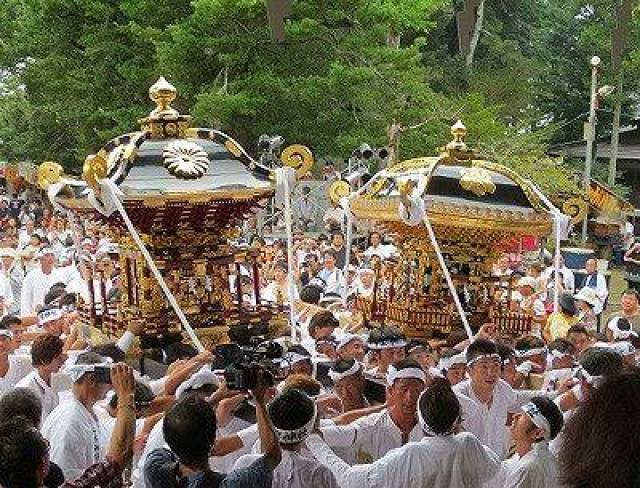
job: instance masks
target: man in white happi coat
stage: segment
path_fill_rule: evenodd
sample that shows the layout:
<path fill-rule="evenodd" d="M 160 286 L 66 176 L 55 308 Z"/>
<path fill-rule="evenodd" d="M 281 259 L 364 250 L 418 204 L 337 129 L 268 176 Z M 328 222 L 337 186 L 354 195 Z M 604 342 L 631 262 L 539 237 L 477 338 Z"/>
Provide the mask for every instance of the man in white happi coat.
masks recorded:
<path fill-rule="evenodd" d="M 24 279 L 22 288 L 20 312 L 22 316 L 33 314 L 39 306 L 44 305 L 44 298 L 47 293 L 54 284 L 60 282 L 66 283 L 64 274 L 59 268 L 55 268 L 55 254 L 51 248 L 42 248 L 38 254 L 40 264 L 28 273 Z"/>
<path fill-rule="evenodd" d="M 1 264 L 0 269 L 0 275 L 7 279 L 11 288 L 12 301 L 10 305 L 8 305 L 8 314 L 18 314 L 20 310 L 20 301 L 22 286 L 24 278 L 24 271 L 22 265 L 18 259 L 16 259 L 16 253 L 14 249 L 10 248 L 2 248 L 0 251 L 0 260 Z"/>
<path fill-rule="evenodd" d="M 67 356 L 63 350 L 64 342 L 58 337 L 52 334 L 44 334 L 37 337 L 34 341 L 31 347 L 31 356 L 32 364 L 35 369 L 25 377 L 17 383 L 16 387 L 25 388 L 29 389 L 40 399 L 42 406 L 42 417 L 41 422 L 56 408 L 59 403 L 58 392 L 52 387 L 51 380 L 53 375 L 57 373 L 67 360 Z"/>
<path fill-rule="evenodd" d="M 4 316 L 11 313 L 14 308 L 14 304 L 15 300 L 10 280 L 5 274 L 0 274 L 0 317 Z"/>
<path fill-rule="evenodd" d="M 324 438 L 331 447 L 352 447 L 355 459 L 360 463 L 370 463 L 383 457 L 386 453 L 411 441 L 419 441 L 423 436 L 422 430 L 418 424 L 416 406 L 419 396 L 426 386 L 427 375 L 416 361 L 409 359 L 404 359 L 389 367 L 386 378 L 387 384 L 387 408 L 379 412 L 365 416 L 348 425 L 342 426 L 328 426 L 320 428 Z"/>
<path fill-rule="evenodd" d="M 111 363 L 96 353 L 86 352 L 79 355 L 74 364 L 66 368 L 73 381 L 71 398 L 61 403 L 49 414 L 41 429 L 43 435 L 50 442 L 50 459 L 60 466 L 66 479 L 73 479 L 81 475 L 86 468 L 105 459 L 108 436 L 104 427 L 99 421 L 93 410 L 94 405 L 105 398 L 106 393 L 111 389 L 110 380 Z"/>
<path fill-rule="evenodd" d="M 30 373 L 32 369 L 30 358 L 25 355 L 14 354 L 13 332 L 7 329 L 0 328 L 0 396 L 14 388 L 19 381 Z"/>
<path fill-rule="evenodd" d="M 268 412 L 274 427 L 274 431 L 282 450 L 282 458 L 279 465 L 275 469 L 273 473 L 272 488 L 339 488 L 334 476 L 329 469 L 312 457 L 305 455 L 304 450 L 305 441 L 312 432 L 316 424 L 318 413 L 317 407 L 313 400 L 300 390 L 294 389 L 284 392 L 269 403 Z M 234 470 L 245 468 L 260 458 L 261 454 L 248 454 L 239 458 L 234 465 Z"/>
<path fill-rule="evenodd" d="M 563 416 L 557 405 L 550 399 L 543 397 L 533 397 L 531 401 L 523 406 L 520 412 L 515 414 L 510 429 L 515 448 L 515 454 L 509 459 L 503 462 L 499 478 L 501 482 L 500 486 L 506 488 L 559 488 L 557 461 L 549 449 L 549 442 L 557 436 L 563 426 Z"/>
<path fill-rule="evenodd" d="M 392 450 L 381 458 L 370 464 L 361 464 L 350 466 L 337 456 L 319 436 L 313 434 L 307 441 L 307 447 L 316 458 L 331 469 L 341 486 L 352 488 L 418 487 L 443 488 L 476 488 L 494 476 L 499 466 L 498 456 L 482 444 L 473 434 L 459 431 L 462 409 L 456 396 L 445 379 L 437 379 L 432 386 L 421 394 L 418 403 L 418 426 L 422 437 L 419 441 L 415 440 Z"/>
<path fill-rule="evenodd" d="M 466 354 L 469 379 L 457 384 L 453 388 L 455 393 L 471 399 L 476 411 L 465 412 L 463 425 L 465 429 L 473 433 L 482 443 L 490 448 L 503 459 L 506 454 L 507 448 L 505 441 L 505 434 L 508 414 L 516 411 L 534 396 L 541 395 L 541 391 L 515 390 L 506 382 L 500 378 L 502 363 L 495 344 L 487 339 L 477 339 L 468 346 Z M 466 404 L 461 401 L 464 410 Z"/>

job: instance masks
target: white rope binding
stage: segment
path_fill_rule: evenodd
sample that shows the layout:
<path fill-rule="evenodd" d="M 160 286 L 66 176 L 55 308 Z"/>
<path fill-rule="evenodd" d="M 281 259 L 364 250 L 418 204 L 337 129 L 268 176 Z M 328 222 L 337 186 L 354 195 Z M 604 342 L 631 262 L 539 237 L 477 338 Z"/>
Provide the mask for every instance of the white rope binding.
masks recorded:
<path fill-rule="evenodd" d="M 291 183 L 295 181 L 295 169 L 288 167 L 281 167 L 276 170 L 277 200 L 281 200 L 284 205 L 284 209 L 285 225 L 287 237 L 287 254 L 288 282 L 287 288 L 289 305 L 289 322 L 291 330 L 291 338 L 293 343 L 299 343 L 302 338 L 301 332 L 296 324 L 295 311 L 295 279 L 293 243 L 293 229 L 291 202 Z"/>

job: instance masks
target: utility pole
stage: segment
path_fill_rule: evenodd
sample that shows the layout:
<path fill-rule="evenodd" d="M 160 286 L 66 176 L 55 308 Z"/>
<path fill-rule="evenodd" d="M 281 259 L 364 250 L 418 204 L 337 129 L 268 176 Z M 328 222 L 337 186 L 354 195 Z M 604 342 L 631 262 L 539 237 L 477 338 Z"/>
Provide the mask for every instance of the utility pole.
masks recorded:
<path fill-rule="evenodd" d="M 597 86 L 597 77 L 601 59 L 597 56 L 593 56 L 590 63 L 592 68 L 591 85 L 591 93 L 589 117 L 588 121 L 585 125 L 584 136 L 586 143 L 585 166 L 583 180 L 583 186 L 585 201 L 588 205 L 593 154 L 593 146 L 595 139 L 596 124 Z M 582 232 L 582 241 L 587 242 L 588 217 L 588 211 L 583 221 Z"/>

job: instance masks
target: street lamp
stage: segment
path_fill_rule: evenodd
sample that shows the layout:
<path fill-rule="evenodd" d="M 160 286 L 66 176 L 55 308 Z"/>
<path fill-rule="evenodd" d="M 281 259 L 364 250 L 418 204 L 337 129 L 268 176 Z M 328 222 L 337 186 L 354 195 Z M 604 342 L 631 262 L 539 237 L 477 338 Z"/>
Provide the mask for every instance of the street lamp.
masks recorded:
<path fill-rule="evenodd" d="M 591 94 L 589 116 L 588 122 L 584 125 L 584 138 L 586 142 L 585 167 L 583 179 L 583 185 L 585 197 L 585 202 L 588 206 L 592 164 L 593 160 L 593 150 L 596 134 L 596 123 L 597 125 L 596 111 L 598 107 L 599 100 L 608 96 L 615 90 L 615 87 L 606 85 L 598 89 L 597 84 L 597 76 L 601 61 L 600 57 L 594 55 L 590 61 L 592 69 L 591 90 Z M 583 221 L 582 232 L 582 241 L 587 242 L 588 216 L 588 211 Z"/>

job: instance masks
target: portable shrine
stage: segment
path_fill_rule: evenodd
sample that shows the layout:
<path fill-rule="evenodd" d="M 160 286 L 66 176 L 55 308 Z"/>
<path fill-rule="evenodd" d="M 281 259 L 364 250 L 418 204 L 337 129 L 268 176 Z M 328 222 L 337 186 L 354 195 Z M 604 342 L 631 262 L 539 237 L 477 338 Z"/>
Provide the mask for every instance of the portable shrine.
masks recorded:
<path fill-rule="evenodd" d="M 70 178 L 62 174 L 62 166 L 52 162 L 44 162 L 38 169 L 38 182 L 48 193 L 54 205 L 106 221 L 117 237 L 120 291 L 115 298 L 109 297 L 104 283 L 105 277 L 94 272 L 93 280 L 98 285 L 88 288 L 92 299 L 83 309 L 84 320 L 111 335 L 116 334 L 133 321 L 142 321 L 147 335 L 156 335 L 179 329 L 179 320 L 124 225 L 121 214 L 114 213 L 107 217 L 96 210 L 108 205 L 101 182 L 109 180 L 116 186 L 126 213 L 142 238 L 157 267 L 190 324 L 204 344 L 216 343 L 229 326 L 238 323 L 268 324 L 283 311 L 276 305 L 261 305 L 259 297 L 259 273 L 256 253 L 234 248 L 229 242 L 239 236 L 242 222 L 265 205 L 276 190 L 275 171 L 258 163 L 232 138 L 219 130 L 190 127 L 191 116 L 179 114 L 171 105 L 176 97 L 176 89 L 162 77 L 148 91 L 157 108 L 140 121 L 141 130 L 114 138 L 85 160 L 82 180 Z M 306 173 L 312 163 L 311 153 L 303 146 L 291 146 L 283 151 L 282 162 Z M 251 276 L 250 290 L 243 286 L 239 278 L 242 274 Z"/>
<path fill-rule="evenodd" d="M 510 310 L 496 297 L 510 297 L 514 285 L 504 278 L 492 277 L 492 266 L 500 254 L 502 243 L 522 235 L 546 236 L 553 231 L 553 215 L 537 188 L 509 168 L 480 159 L 464 142 L 466 128 L 459 122 L 451 129 L 454 139 L 435 157 L 425 157 L 399 162 L 376 174 L 368 184 L 349 198 L 351 211 L 356 218 L 371 220 L 393 235 L 400 254 L 398 262 L 388 262 L 378 271 L 373 297 L 358 302 L 368 322 L 400 326 L 409 336 L 427 338 L 444 335 L 462 323 L 425 226 L 412 226 L 404 223 L 399 210 L 403 188 L 411 180 L 424 203 L 425 209 L 456 291 L 470 324 L 476 327 L 489 320 L 495 321 L 502 330 L 517 333 L 526 332 L 532 326 L 530 317 Z"/>

